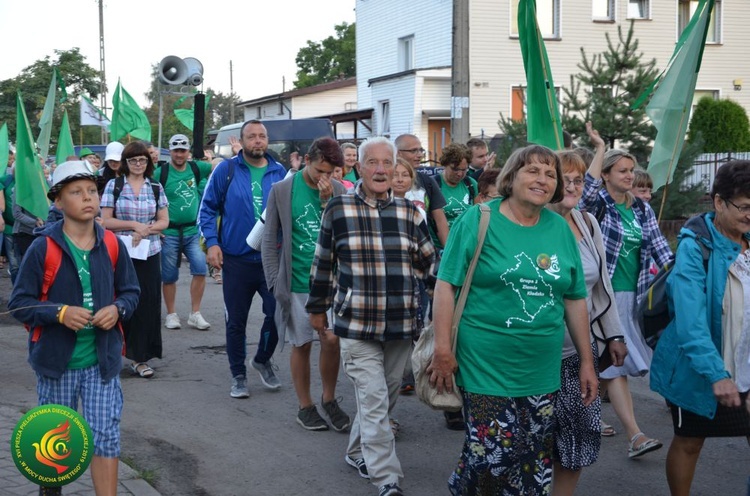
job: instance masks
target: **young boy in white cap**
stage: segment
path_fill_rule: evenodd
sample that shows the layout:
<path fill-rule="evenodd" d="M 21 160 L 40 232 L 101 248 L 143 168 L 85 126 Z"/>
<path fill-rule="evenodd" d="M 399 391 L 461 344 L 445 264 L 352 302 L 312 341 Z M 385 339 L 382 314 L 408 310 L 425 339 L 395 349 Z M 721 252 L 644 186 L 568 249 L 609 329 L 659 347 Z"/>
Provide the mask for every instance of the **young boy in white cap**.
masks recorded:
<path fill-rule="evenodd" d="M 94 220 L 100 209 L 95 176 L 84 161 L 68 161 L 55 168 L 48 196 L 63 213 L 63 220 L 47 225 L 30 247 L 19 269 L 18 276 L 8 306 L 15 318 L 29 326 L 29 361 L 36 374 L 39 405 L 60 404 L 76 410 L 80 398 L 84 417 L 90 426 L 94 437 L 94 454 L 91 464 L 91 473 L 96 495 L 116 495 L 120 437 L 119 425 L 123 403 L 119 375 L 122 365 L 123 336 L 119 322 L 130 317 L 137 304 L 140 291 L 134 268 L 124 245 L 110 232 L 106 231 Z M 56 256 L 49 253 L 57 253 L 59 268 L 51 282 L 45 280 L 48 264 Z M 60 489 L 42 487 L 39 494 L 61 494 Z"/>

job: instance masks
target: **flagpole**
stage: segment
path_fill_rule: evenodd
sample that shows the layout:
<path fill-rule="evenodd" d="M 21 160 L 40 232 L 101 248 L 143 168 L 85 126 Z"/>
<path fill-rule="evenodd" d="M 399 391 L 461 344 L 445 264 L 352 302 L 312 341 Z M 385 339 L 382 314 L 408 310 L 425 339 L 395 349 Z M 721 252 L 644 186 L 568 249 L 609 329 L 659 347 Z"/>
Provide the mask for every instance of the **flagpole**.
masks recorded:
<path fill-rule="evenodd" d="M 557 126 L 554 117 L 554 108 L 552 107 L 549 83 L 550 80 L 547 67 L 544 59 L 544 55 L 540 50 L 540 60 L 545 78 L 545 84 L 547 92 L 547 101 L 554 129 L 554 133 L 558 151 L 563 149 L 560 138 L 557 132 Z M 541 34 L 537 26 L 536 33 L 537 39 L 540 46 L 543 44 L 543 39 L 541 39 Z M 554 99 L 556 102 L 556 94 Z M 554 94 L 554 87 L 552 90 Z"/>

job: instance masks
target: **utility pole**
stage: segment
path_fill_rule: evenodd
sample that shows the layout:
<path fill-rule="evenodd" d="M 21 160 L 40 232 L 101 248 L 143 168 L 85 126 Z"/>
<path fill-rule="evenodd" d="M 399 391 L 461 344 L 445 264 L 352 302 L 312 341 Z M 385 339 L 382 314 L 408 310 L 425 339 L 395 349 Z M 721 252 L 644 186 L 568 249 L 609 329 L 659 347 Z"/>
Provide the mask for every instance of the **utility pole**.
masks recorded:
<path fill-rule="evenodd" d="M 99 12 L 99 42 L 100 48 L 99 52 L 100 56 L 100 107 L 103 113 L 107 114 L 106 81 L 105 61 L 104 40 L 104 33 L 103 0 L 99 0 L 98 4 Z M 101 127 L 101 143 L 105 144 L 107 140 L 107 131 L 106 127 Z"/>
<path fill-rule="evenodd" d="M 470 77 L 469 70 L 469 0 L 453 0 L 453 21 L 452 58 L 452 87 L 451 110 L 451 141 L 465 143 L 469 138 L 469 128 L 470 124 L 469 113 L 469 92 L 470 86 L 469 81 Z"/>
<path fill-rule="evenodd" d="M 235 106 L 234 101 L 233 78 L 233 63 L 230 59 L 230 97 L 231 101 L 230 106 L 230 123 L 234 124 L 235 120 Z"/>

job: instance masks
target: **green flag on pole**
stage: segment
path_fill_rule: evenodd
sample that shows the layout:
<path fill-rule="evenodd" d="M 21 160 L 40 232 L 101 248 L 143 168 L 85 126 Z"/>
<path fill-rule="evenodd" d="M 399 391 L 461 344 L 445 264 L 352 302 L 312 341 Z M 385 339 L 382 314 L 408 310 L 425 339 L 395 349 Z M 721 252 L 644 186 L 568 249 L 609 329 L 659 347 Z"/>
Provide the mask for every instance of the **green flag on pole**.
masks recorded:
<path fill-rule="evenodd" d="M 20 92 L 17 95 L 16 155 L 15 166 L 15 177 L 16 187 L 15 191 L 16 203 L 37 218 L 46 219 L 48 214 L 49 202 L 47 198 L 48 185 L 41 165 L 35 152 L 32 134 Z"/>
<path fill-rule="evenodd" d="M 151 126 L 145 113 L 121 85 L 119 79 L 113 98 L 113 110 L 110 129 L 110 137 L 111 141 L 119 140 L 128 134 L 138 139 L 149 141 L 151 140 Z"/>
<path fill-rule="evenodd" d="M 39 147 L 40 153 L 45 160 L 48 156 L 51 132 L 56 96 L 57 83 L 56 70 L 53 68 L 51 80 L 41 117 L 39 123 L 40 131 L 37 140 L 37 146 Z"/>
<path fill-rule="evenodd" d="M 60 164 L 66 161 L 68 156 L 75 155 L 74 145 L 70 129 L 67 109 L 64 112 L 61 126 L 57 145 L 56 156 L 56 163 Z"/>
<path fill-rule="evenodd" d="M 563 150 L 563 142 L 562 129 L 556 93 L 546 49 L 538 25 L 536 15 L 536 0 L 520 0 L 518 10 L 518 22 L 519 38 L 527 82 L 526 100 L 527 112 L 527 141 L 549 147 L 554 150 Z"/>
<path fill-rule="evenodd" d="M 186 96 L 179 99 L 175 104 L 174 109 L 174 113 L 177 119 L 186 127 L 191 131 L 193 131 L 194 123 L 194 115 L 195 105 L 194 100 L 191 109 L 178 108 L 184 101 L 188 97 Z M 204 109 L 207 110 L 211 96 L 212 96 L 210 92 L 206 95 Z"/>
<path fill-rule="evenodd" d="M 9 161 L 9 153 L 10 149 L 9 142 L 9 136 L 8 132 L 7 123 L 4 123 L 0 129 L 0 177 L 4 176 L 6 172 Z"/>
<path fill-rule="evenodd" d="M 68 98 L 66 86 L 64 81 L 57 68 L 55 68 L 55 72 L 57 76 L 58 81 L 58 85 L 61 92 L 60 103 L 62 103 L 66 102 Z"/>
<path fill-rule="evenodd" d="M 681 35 L 669 65 L 661 77 L 651 100 L 645 109 L 657 130 L 657 134 L 647 170 L 653 179 L 654 189 L 658 189 L 672 181 L 674 173 L 682 148 L 687 130 L 695 87 L 701 63 L 711 13 L 715 0 L 701 0 L 690 22 Z"/>

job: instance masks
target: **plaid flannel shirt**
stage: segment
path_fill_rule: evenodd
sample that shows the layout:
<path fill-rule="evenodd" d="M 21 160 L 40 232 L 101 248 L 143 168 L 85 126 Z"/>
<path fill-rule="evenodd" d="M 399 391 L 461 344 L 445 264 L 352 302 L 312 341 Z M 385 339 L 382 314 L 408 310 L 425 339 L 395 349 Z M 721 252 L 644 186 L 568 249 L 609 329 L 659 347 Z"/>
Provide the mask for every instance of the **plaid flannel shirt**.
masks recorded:
<path fill-rule="evenodd" d="M 435 259 L 435 251 L 422 216 L 413 204 L 403 198 L 394 198 L 391 191 L 386 200 L 376 200 L 365 196 L 360 183 L 356 187 L 354 194 L 335 197 L 330 200 L 323 214 L 311 275 L 310 293 L 306 306 L 308 313 L 323 313 L 332 307 L 334 318 L 334 333 L 343 338 L 383 341 L 412 338 L 415 332 L 419 300 L 418 279 L 428 277 Z"/>
<path fill-rule="evenodd" d="M 605 246 L 607 266 L 610 277 L 614 275 L 620 251 L 623 244 L 623 236 L 622 221 L 614 200 L 602 186 L 603 180 L 593 178 L 588 172 L 585 177 L 585 184 L 583 194 L 578 207 L 589 212 L 597 218 L 602 218 L 600 225 Z M 637 281 L 636 302 L 640 302 L 641 298 L 646 294 L 651 279 L 649 271 L 652 256 L 659 266 L 663 266 L 669 262 L 672 256 L 672 252 L 667 241 L 660 231 L 656 217 L 651 207 L 643 201 L 636 199 L 632 206 L 635 215 L 642 228 L 642 241 L 640 253 L 640 268 Z"/>

